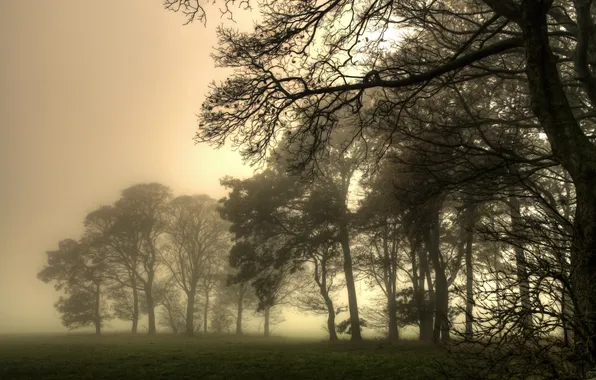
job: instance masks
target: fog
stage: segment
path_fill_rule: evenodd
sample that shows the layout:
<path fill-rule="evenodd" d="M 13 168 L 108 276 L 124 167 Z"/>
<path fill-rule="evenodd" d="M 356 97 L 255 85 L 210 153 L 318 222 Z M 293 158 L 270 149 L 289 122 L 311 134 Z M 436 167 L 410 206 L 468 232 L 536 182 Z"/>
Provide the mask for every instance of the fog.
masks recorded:
<path fill-rule="evenodd" d="M 53 306 L 58 296 L 53 287 L 35 279 L 46 258 L 45 251 L 55 248 L 59 240 L 69 237 L 78 238 L 84 216 L 99 206 L 115 201 L 123 188 L 138 182 L 160 182 L 171 187 L 175 194 L 205 193 L 219 199 L 225 193 L 218 180 L 225 175 L 244 177 L 252 173 L 236 153 L 228 149 L 214 150 L 204 145 L 194 145 L 192 138 L 197 126 L 195 115 L 211 80 L 225 77 L 223 71 L 214 69 L 210 54 L 215 38 L 215 27 L 220 21 L 215 11 L 206 28 L 198 23 L 184 27 L 181 16 L 164 10 L 160 1 L 134 0 L 124 2 L 114 0 L 98 1 L 57 0 L 53 1 L 0 1 L 0 46 L 2 50 L 0 120 L 0 179 L 0 290 L 0 333 L 65 331 Z M 278 330 L 313 330 L 304 324 L 304 317 L 285 316 L 287 321 Z M 313 322 L 318 334 L 320 322 Z M 118 322 L 110 322 L 111 327 L 119 327 Z"/>

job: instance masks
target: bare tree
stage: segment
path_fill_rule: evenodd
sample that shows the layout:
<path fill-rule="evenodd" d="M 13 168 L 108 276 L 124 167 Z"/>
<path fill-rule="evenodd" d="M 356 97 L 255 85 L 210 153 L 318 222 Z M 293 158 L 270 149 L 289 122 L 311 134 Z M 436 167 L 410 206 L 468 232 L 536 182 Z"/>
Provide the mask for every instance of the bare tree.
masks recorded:
<path fill-rule="evenodd" d="M 218 214 L 216 202 L 207 196 L 201 195 L 194 196 L 180 196 L 171 201 L 168 208 L 168 217 L 169 223 L 167 231 L 169 245 L 168 249 L 163 251 L 162 258 L 176 286 L 186 294 L 186 334 L 191 335 L 195 332 L 194 317 L 196 309 L 195 301 L 199 284 L 203 281 L 208 281 L 203 286 L 206 301 L 203 323 L 206 331 L 209 294 L 212 289 L 212 270 L 218 257 L 228 250 L 228 225 Z"/>

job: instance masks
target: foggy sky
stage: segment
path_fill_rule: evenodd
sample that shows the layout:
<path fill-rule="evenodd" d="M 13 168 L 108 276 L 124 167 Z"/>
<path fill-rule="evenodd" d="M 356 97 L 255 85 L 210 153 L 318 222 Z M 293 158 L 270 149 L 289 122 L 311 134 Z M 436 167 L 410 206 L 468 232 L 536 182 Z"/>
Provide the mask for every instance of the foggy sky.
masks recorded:
<path fill-rule="evenodd" d="M 172 187 L 175 193 L 205 193 L 218 198 L 225 194 L 218 181 L 223 175 L 248 176 L 252 169 L 242 165 L 239 155 L 229 150 L 214 151 L 206 145 L 195 146 L 192 140 L 196 127 L 196 114 L 211 79 L 225 77 L 221 69 L 215 70 L 209 55 L 215 40 L 215 26 L 220 23 L 218 11 L 212 12 L 206 29 L 200 23 L 183 27 L 184 17 L 162 9 L 161 0 L 86 0 L 18 1 L 0 1 L 0 46 L 2 54 L 0 75 L 0 332 L 41 331 L 64 331 L 53 305 L 58 296 L 53 287 L 36 279 L 36 274 L 43 266 L 47 250 L 56 249 L 59 239 L 80 237 L 84 215 L 98 206 L 116 201 L 121 189 L 138 182 L 157 181 Z M 320 322 L 312 327 L 320 333 Z"/>

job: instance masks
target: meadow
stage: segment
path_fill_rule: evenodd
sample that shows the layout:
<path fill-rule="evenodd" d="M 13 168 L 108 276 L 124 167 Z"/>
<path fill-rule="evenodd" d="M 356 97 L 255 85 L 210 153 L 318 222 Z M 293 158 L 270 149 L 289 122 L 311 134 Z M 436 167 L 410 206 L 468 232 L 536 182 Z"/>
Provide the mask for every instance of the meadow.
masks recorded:
<path fill-rule="evenodd" d="M 0 379 L 70 379 L 75 380 L 120 379 L 124 380 L 145 379 L 356 379 L 439 379 L 433 370 L 433 363 L 443 355 L 433 346 L 415 341 L 405 341 L 393 346 L 377 341 L 369 341 L 354 345 L 344 341 L 336 343 L 275 337 L 267 338 L 251 336 L 201 335 L 190 337 L 162 334 L 151 337 L 146 335 L 110 334 L 99 336 L 80 334 L 65 334 L 61 335 L 10 335 L 0 336 Z"/>

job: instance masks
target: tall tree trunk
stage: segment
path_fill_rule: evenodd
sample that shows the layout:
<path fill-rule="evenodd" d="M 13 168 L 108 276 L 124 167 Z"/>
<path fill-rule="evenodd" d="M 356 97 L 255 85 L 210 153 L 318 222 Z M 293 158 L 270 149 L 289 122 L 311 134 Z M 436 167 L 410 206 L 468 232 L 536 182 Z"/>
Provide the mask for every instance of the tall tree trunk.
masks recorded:
<path fill-rule="evenodd" d="M 436 303 L 436 298 L 435 285 L 433 282 L 430 265 L 428 265 L 426 273 L 426 278 L 428 291 L 428 295 L 427 312 L 426 317 L 428 320 L 429 340 L 432 340 L 432 336 L 434 324 Z"/>
<path fill-rule="evenodd" d="M 241 284 L 241 286 L 237 303 L 237 307 L 236 328 L 236 334 L 238 335 L 242 335 L 243 331 L 242 330 L 243 308 L 244 296 L 246 291 L 245 286 L 244 284 Z"/>
<path fill-rule="evenodd" d="M 176 334 L 178 333 L 178 328 L 174 317 L 172 313 L 172 309 L 171 304 L 166 304 L 166 307 L 165 305 L 168 315 L 168 319 L 170 327 L 171 328 L 173 333 Z"/>
<path fill-rule="evenodd" d="M 561 323 L 563 331 L 564 337 L 564 343 L 565 347 L 571 347 L 574 341 L 573 336 L 573 330 L 569 322 L 573 320 L 573 308 L 571 296 L 568 293 L 563 284 L 561 292 Z"/>
<path fill-rule="evenodd" d="M 571 295 L 567 285 L 563 282 L 561 285 L 561 303 L 562 325 L 564 333 L 564 343 L 566 347 L 570 347 L 574 342 L 573 320 L 574 314 L 573 296 Z M 561 266 L 563 269 L 563 278 L 569 280 L 571 271 L 567 255 L 562 255 L 561 259 Z M 564 195 L 567 200 L 571 200 L 573 196 L 571 186 L 568 181 L 568 175 L 566 172 L 564 186 L 565 191 Z M 571 206 L 571 202 L 567 201 L 563 208 L 563 217 L 567 220 L 571 220 L 571 215 L 572 211 Z"/>
<path fill-rule="evenodd" d="M 516 272 L 520 295 L 522 319 L 521 324 L 524 336 L 528 337 L 532 337 L 532 323 L 531 304 L 529 278 L 524 248 L 517 243 L 514 247 L 516 266 Z M 510 215 L 512 223 L 512 229 L 514 236 L 521 238 L 523 233 L 523 228 L 521 220 L 521 207 L 518 198 L 515 196 L 510 196 L 509 199 Z"/>
<path fill-rule="evenodd" d="M 338 340 L 335 323 L 335 308 L 332 300 L 329 294 L 327 284 L 327 261 L 328 259 L 327 252 L 326 250 L 321 259 L 320 268 L 320 274 L 319 271 L 319 265 L 316 258 L 314 262 L 314 280 L 319 288 L 319 292 L 323 298 L 327 309 L 328 318 L 327 319 L 327 329 L 329 333 L 329 337 L 330 341 L 336 341 Z"/>
<path fill-rule="evenodd" d="M 336 328 L 335 321 L 335 311 L 334 306 L 332 300 L 328 297 L 326 297 L 325 301 L 328 312 L 327 324 L 327 328 L 329 332 L 329 340 L 332 341 L 337 341 L 338 339 L 337 333 L 335 329 Z"/>
<path fill-rule="evenodd" d="M 466 232 L 465 263 L 466 269 L 466 301 L 465 340 L 473 340 L 473 323 L 474 319 L 473 315 L 474 309 L 474 288 L 473 290 L 474 280 L 473 255 L 473 249 L 472 251 L 474 237 L 473 224 L 473 220 L 472 223 L 468 223 L 468 229 Z"/>
<path fill-rule="evenodd" d="M 203 324 L 203 329 L 204 333 L 207 333 L 208 329 L 208 315 L 209 311 L 210 295 L 210 291 L 207 289 L 205 292 L 205 297 L 204 314 L 203 319 L 204 317 Z"/>
<path fill-rule="evenodd" d="M 195 331 L 194 320 L 195 307 L 196 289 L 196 283 L 191 285 L 190 291 L 187 294 L 186 320 L 185 321 L 185 334 L 189 336 L 193 336 Z"/>
<path fill-rule="evenodd" d="M 433 334 L 433 340 L 437 341 L 441 340 L 445 342 L 449 341 L 450 331 L 450 327 L 448 317 L 448 313 L 449 295 L 447 287 L 447 280 L 444 271 L 440 270 L 441 271 L 435 271 L 436 280 L 435 287 L 436 285 L 435 302 L 435 322 Z"/>
<path fill-rule="evenodd" d="M 137 284 L 136 277 L 133 273 L 131 280 L 132 291 L 133 301 L 132 326 L 131 333 L 136 334 L 138 330 L 139 312 L 139 298 Z"/>
<path fill-rule="evenodd" d="M 96 283 L 95 299 L 94 310 L 94 321 L 96 334 L 99 335 L 101 334 L 101 321 L 100 306 L 101 302 L 100 295 L 101 297 L 100 288 L 100 283 Z"/>
<path fill-rule="evenodd" d="M 428 264 L 427 251 L 418 247 L 419 265 L 419 274 L 417 278 L 418 282 L 416 298 L 417 296 L 417 303 L 419 314 L 419 339 L 425 341 L 430 341 L 432 338 L 432 331 L 433 317 L 432 312 L 429 307 L 429 300 L 426 299 L 426 286 L 425 286 L 427 275 L 430 271 Z M 429 286 L 429 292 L 433 290 Z"/>
<path fill-rule="evenodd" d="M 474 282 L 473 253 L 474 228 L 476 221 L 476 213 L 477 205 L 470 202 L 466 202 L 462 223 L 461 238 L 465 253 L 464 251 L 466 274 L 466 302 L 465 325 L 465 339 L 469 341 L 473 339 L 473 323 L 474 319 L 473 315 L 474 307 L 474 292 L 473 288 Z"/>
<path fill-rule="evenodd" d="M 435 314 L 433 339 L 436 343 L 440 340 L 449 341 L 450 329 L 448 315 L 449 296 L 448 289 L 448 285 L 444 265 L 442 262 L 440 248 L 440 226 L 439 209 L 433 210 L 432 223 L 430 231 L 425 232 L 425 239 L 426 247 L 435 270 Z"/>
<path fill-rule="evenodd" d="M 145 288 L 145 292 L 148 312 L 148 335 L 152 335 L 156 334 L 156 328 L 155 309 L 155 305 L 151 287 L 151 285 L 147 285 Z"/>
<path fill-rule="evenodd" d="M 270 335 L 270 307 L 268 306 L 266 306 L 264 310 L 264 335 L 265 337 L 269 337 Z"/>
<path fill-rule="evenodd" d="M 399 332 L 397 318 L 397 306 L 396 302 L 397 280 L 397 255 L 396 238 L 397 232 L 395 228 L 393 228 L 393 234 L 389 235 L 389 225 L 385 225 L 383 240 L 384 244 L 384 255 L 385 263 L 384 278 L 387 300 L 388 326 L 388 338 L 390 343 L 396 343 L 399 339 Z M 391 237 L 391 245 L 388 243 Z"/>
<path fill-rule="evenodd" d="M 340 232 L 340 241 L 343 253 L 344 271 L 348 296 L 351 330 L 352 328 L 351 341 L 361 341 L 362 339 L 359 316 L 356 290 L 353 272 L 353 268 L 349 240 L 349 234 L 345 221 L 341 221 L 339 226 Z"/>
<path fill-rule="evenodd" d="M 399 332 L 397 320 L 397 306 L 395 297 L 394 293 L 390 298 L 388 295 L 388 305 L 387 305 L 389 316 L 389 332 L 388 337 L 390 343 L 397 343 L 399 339 Z M 394 292 L 387 292 L 392 293 Z"/>
<path fill-rule="evenodd" d="M 580 323 L 576 323 L 576 345 L 583 346 L 578 350 L 579 368 L 578 375 L 582 376 L 593 366 L 586 363 L 596 363 L 596 277 L 596 148 L 584 133 L 574 116 L 564 91 L 558 71 L 556 60 L 550 47 L 547 25 L 547 12 L 553 3 L 548 1 L 524 1 L 521 5 L 522 10 L 520 19 L 516 21 L 522 29 L 526 53 L 526 70 L 533 109 L 547 136 L 555 157 L 569 173 L 575 186 L 576 196 L 576 211 L 574 221 L 574 233 L 571 250 L 572 284 L 573 289 L 578 298 L 575 321 Z"/>

